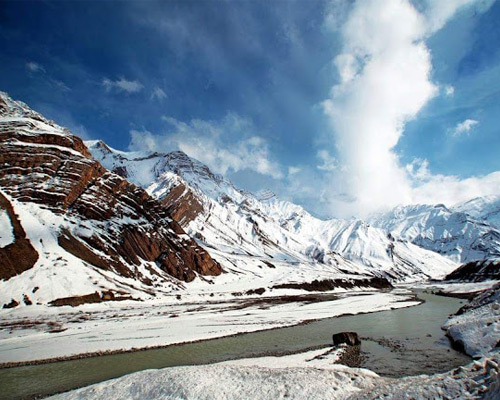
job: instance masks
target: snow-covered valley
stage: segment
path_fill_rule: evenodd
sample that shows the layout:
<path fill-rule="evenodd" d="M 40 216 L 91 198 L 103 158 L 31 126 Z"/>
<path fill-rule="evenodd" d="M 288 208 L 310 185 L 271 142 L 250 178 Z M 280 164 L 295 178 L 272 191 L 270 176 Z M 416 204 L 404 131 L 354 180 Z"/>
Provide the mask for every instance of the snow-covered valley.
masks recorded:
<path fill-rule="evenodd" d="M 427 317 L 438 318 L 430 325 L 419 317 L 419 306 L 398 309 L 399 316 L 392 326 L 383 314 L 392 320 L 393 311 L 340 318 L 338 326 L 332 318 L 293 328 L 280 329 L 264 332 L 253 341 L 245 336 L 232 338 L 218 346 L 217 341 L 194 343 L 194 353 L 183 352 L 183 346 L 168 348 L 174 350 L 162 357 L 161 349 L 120 355 L 77 360 L 86 371 L 95 371 L 94 377 L 75 366 L 62 363 L 35 365 L 32 372 L 25 367 L 24 378 L 33 381 L 49 374 L 68 376 L 51 387 L 63 384 L 58 390 L 66 390 L 63 382 L 73 378 L 95 380 L 95 375 L 107 378 L 132 372 L 127 368 L 139 361 L 140 369 L 174 365 L 204 364 L 203 360 L 216 360 L 214 365 L 177 367 L 140 372 L 73 392 L 62 394 L 57 398 L 102 398 L 109 396 L 132 398 L 214 398 L 243 399 L 253 390 L 258 398 L 270 398 L 268 393 L 274 393 L 273 398 L 322 398 L 327 395 L 331 398 L 377 398 L 386 394 L 391 398 L 399 398 L 404 393 L 411 393 L 418 398 L 437 396 L 448 397 L 460 392 L 473 394 L 488 391 L 493 397 L 498 384 L 497 354 L 489 350 L 482 354 L 487 357 L 465 367 L 459 366 L 470 362 L 467 358 L 455 360 L 455 366 L 449 357 L 449 346 L 440 327 L 449 312 L 457 309 L 463 300 L 422 294 L 431 311 Z M 309 316 L 313 308 L 321 318 L 329 315 L 329 310 L 370 310 L 368 304 L 383 301 L 365 293 L 356 296 L 310 303 L 310 307 L 297 301 L 290 309 L 286 304 L 276 305 L 260 304 L 280 320 L 290 322 L 294 312 Z M 336 363 L 341 353 L 330 353 L 328 343 L 331 332 L 350 328 L 341 321 L 358 317 L 353 323 L 363 336 L 362 350 L 377 373 L 364 369 L 350 368 Z M 241 309 L 240 305 L 208 317 L 210 306 L 197 317 L 195 309 L 187 310 L 178 305 L 176 311 L 186 313 L 172 319 L 186 322 L 178 327 L 186 334 L 196 327 L 188 321 L 198 319 L 198 328 L 209 323 L 212 329 L 217 330 L 217 324 L 230 328 L 239 313 L 238 321 L 259 319 L 258 306 L 254 305 Z M 114 322 L 120 324 L 119 319 L 127 320 L 132 328 L 135 322 L 140 329 L 127 329 L 128 334 L 139 332 L 144 337 L 167 333 L 159 330 L 160 324 L 155 325 L 155 316 L 149 314 L 143 309 L 140 317 L 115 310 Z M 82 329 L 90 329 L 87 341 L 110 342 L 114 332 L 101 329 L 105 322 L 98 319 L 97 314 L 86 313 L 88 320 L 83 322 Z M 403 372 L 413 361 L 420 370 L 428 375 L 396 379 L 387 377 L 388 369 L 400 364 Z M 68 331 L 51 334 L 65 339 L 52 339 L 60 347 L 76 342 L 70 337 L 76 335 L 72 321 L 67 321 Z M 210 379 L 193 380 L 197 376 L 209 377 L 218 375 L 232 384 L 217 385 Z M 483 336 L 488 325 L 479 323 L 472 337 Z M 284 346 L 292 349 L 291 353 L 269 357 L 262 354 L 280 354 Z M 223 357 L 240 359 L 242 355 L 251 358 L 219 363 Z M 0 376 L 9 377 L 9 372 L 16 373 L 15 369 L 0 370 Z M 392 307 L 404 307 L 412 304 L 409 298 L 406 303 L 392 303 Z M 437 313 L 436 306 L 441 300 L 448 306 Z M 393 295 L 401 300 L 405 298 L 404 289 Z M 310 351 L 304 347 L 308 342 L 318 349 Z M 38 348 L 49 345 L 47 337 Z M 23 387 L 20 374 L 15 381 Z M 39 383 L 41 394 L 47 384 Z M 318 337 L 315 341 L 310 341 L 314 331 Z M 398 335 L 398 326 L 405 328 Z M 428 374 L 437 368 L 438 374 Z M 406 309 L 412 312 L 405 318 Z M 372 339 L 364 336 L 369 331 Z M 386 349 L 381 354 L 378 346 Z M 450 373 L 444 372 L 450 368 L 455 368 Z M 387 309 L 388 304 L 377 309 Z M 274 382 L 270 387 L 264 382 Z M 123 357 L 114 361 L 111 357 Z"/>
<path fill-rule="evenodd" d="M 42 390 L 11 378 L 23 368 L 58 368 L 62 360 L 98 362 L 108 357 L 136 354 L 139 359 L 154 349 L 260 331 L 317 327 L 327 322 L 306 323 L 312 321 L 344 321 L 344 315 L 367 316 L 345 328 L 362 333 L 367 354 L 364 362 L 378 373 L 332 364 L 335 359 L 310 363 L 306 360 L 321 354 L 289 355 L 328 343 L 336 324 L 322 332 L 320 342 L 310 343 L 307 338 L 284 350 L 288 358 L 262 358 L 204 367 L 181 367 L 155 372 L 144 372 L 74 394 L 86 398 L 102 396 L 149 398 L 185 396 L 199 398 L 237 398 L 254 389 L 259 379 L 276 380 L 278 388 L 260 387 L 255 398 L 316 396 L 342 397 L 379 389 L 391 393 L 418 381 L 412 378 L 394 381 L 383 374 L 387 353 L 395 365 L 404 360 L 395 376 L 421 373 L 431 357 L 437 374 L 468 361 L 452 351 L 439 326 L 444 323 L 450 337 L 458 339 L 469 354 L 493 357 L 498 321 L 495 305 L 480 305 L 446 322 L 446 317 L 458 309 L 458 299 L 445 299 L 446 306 L 418 328 L 387 341 L 391 317 L 407 330 L 422 317 L 417 311 L 430 308 L 413 294 L 413 286 L 450 293 L 486 290 L 499 278 L 500 234 L 495 215 L 499 204 L 493 196 L 449 207 L 442 205 L 403 206 L 365 219 L 321 219 L 269 192 L 251 193 L 238 189 L 227 178 L 213 173 L 207 166 L 183 153 L 124 152 L 112 149 L 101 141 L 84 141 L 2 92 L 0 100 L 0 356 L 0 376 L 12 385 L 10 390 L 0 390 L 0 399 L 53 393 L 147 368 L 167 366 L 162 362 L 129 369 L 121 365 L 110 375 L 102 374 L 87 381 L 74 381 Z M 191 363 L 206 363 L 281 352 L 268 346 L 260 351 L 248 345 L 223 355 L 214 354 Z M 206 379 L 197 386 L 188 379 L 164 386 L 163 379 L 177 379 L 178 374 L 193 377 L 200 373 L 238 383 L 221 392 Z M 475 370 L 468 367 L 458 374 L 452 390 L 460 389 Z M 489 329 L 486 342 L 472 343 L 483 332 L 477 321 L 483 321 Z M 439 387 L 446 375 L 433 375 L 421 379 Z M 139 390 L 131 389 L 145 373 L 150 383 Z M 328 379 L 337 383 L 327 390 L 321 389 Z M 456 282 L 438 282 L 447 276 Z M 22 388 L 15 396 L 12 387 Z M 167 365 L 191 364 L 187 361 Z M 307 388 L 300 379 L 308 379 Z"/>

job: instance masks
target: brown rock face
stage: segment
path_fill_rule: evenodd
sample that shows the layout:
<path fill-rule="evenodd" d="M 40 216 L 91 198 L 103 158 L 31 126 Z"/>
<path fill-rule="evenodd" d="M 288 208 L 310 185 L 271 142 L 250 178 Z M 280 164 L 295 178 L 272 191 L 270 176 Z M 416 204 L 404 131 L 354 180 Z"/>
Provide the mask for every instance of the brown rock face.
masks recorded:
<path fill-rule="evenodd" d="M 0 122 L 0 187 L 4 192 L 20 201 L 37 203 L 66 218 L 70 223 L 60 230 L 58 244 L 68 252 L 98 268 L 111 271 L 125 277 L 138 279 L 147 284 L 152 283 L 140 273 L 138 267 L 144 261 L 154 262 L 164 271 L 176 278 L 189 282 L 195 278 L 195 272 L 204 275 L 218 275 L 222 271 L 220 265 L 211 258 L 209 254 L 195 243 L 172 218 L 164 206 L 149 196 L 146 192 L 106 169 L 92 158 L 82 141 L 29 109 L 22 103 L 14 102 L 2 95 L 0 105 L 0 116 L 11 118 Z M 19 266 L 6 261 L 10 256 L 6 249 L 0 249 L 0 277 L 11 277 L 33 266 L 37 258 L 36 252 L 26 238 L 19 223 L 19 231 L 14 244 L 17 253 L 25 256 L 26 262 Z"/>
<path fill-rule="evenodd" d="M 341 344 L 346 344 L 349 346 L 354 346 L 362 344 L 356 332 L 341 332 L 332 335 L 332 339 L 334 347 L 335 346 L 337 346 Z"/>
<path fill-rule="evenodd" d="M 179 184 L 170 190 L 166 196 L 162 198 L 161 203 L 165 206 L 167 211 L 171 214 L 175 221 L 184 226 L 193 220 L 203 211 L 203 207 L 191 190 L 183 184 Z"/>
<path fill-rule="evenodd" d="M 13 210 L 12 206 L 7 198 L 0 193 L 0 209 L 6 210 L 7 213 L 12 225 L 14 238 L 14 242 L 0 249 L 0 279 L 8 279 L 21 273 L 33 267 L 38 259 L 38 254 L 31 244 L 29 240 L 26 239 L 26 234 Z"/>

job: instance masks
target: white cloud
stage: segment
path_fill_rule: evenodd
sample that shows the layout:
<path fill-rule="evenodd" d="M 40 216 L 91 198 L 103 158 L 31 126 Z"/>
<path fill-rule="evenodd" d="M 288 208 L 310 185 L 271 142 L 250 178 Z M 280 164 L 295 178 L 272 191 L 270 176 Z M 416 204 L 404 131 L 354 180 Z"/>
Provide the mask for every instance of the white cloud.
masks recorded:
<path fill-rule="evenodd" d="M 438 93 L 438 87 L 431 81 L 432 61 L 425 40 L 437 30 L 463 6 L 484 2 L 471 0 L 444 1 L 438 0 L 426 0 L 424 9 L 420 13 L 410 0 L 357 0 L 353 5 L 340 30 L 343 46 L 342 53 L 334 59 L 341 81 L 331 89 L 330 98 L 323 102 L 323 110 L 330 120 L 335 144 L 342 168 L 332 172 L 333 182 L 331 186 L 332 212 L 344 215 L 363 215 L 399 204 L 404 204 L 448 198 L 448 189 L 439 185 L 462 186 L 457 177 L 430 176 L 428 164 L 424 162 L 417 171 L 415 165 L 408 167 L 402 165 L 394 149 L 402 135 L 406 122 L 414 119 L 425 104 Z"/>
<path fill-rule="evenodd" d="M 26 69 L 27 69 L 31 72 L 45 72 L 45 68 L 41 65 L 38 63 L 31 61 L 26 63 Z"/>
<path fill-rule="evenodd" d="M 251 121 L 231 113 L 219 121 L 209 121 L 194 119 L 187 123 L 171 117 L 162 117 L 171 127 L 164 135 L 154 135 L 146 131 L 131 131 L 131 142 L 129 146 L 130 150 L 141 150 L 165 152 L 176 150 L 180 150 L 192 157 L 208 165 L 214 172 L 222 174 L 244 170 L 249 170 L 278 179 L 283 178 L 282 168 L 271 156 L 267 141 L 253 133 L 254 128 Z"/>
<path fill-rule="evenodd" d="M 445 85 L 443 88 L 444 92 L 446 96 L 453 96 L 455 92 L 455 88 L 451 85 Z"/>
<path fill-rule="evenodd" d="M 289 166 L 288 169 L 288 175 L 290 176 L 294 175 L 298 173 L 302 170 L 302 168 L 294 166 Z"/>
<path fill-rule="evenodd" d="M 469 200 L 476 197 L 499 194 L 500 180 L 500 170 L 487 175 L 472 177 L 464 179 L 454 176 L 429 173 L 427 177 L 420 178 L 419 185 L 414 188 L 413 195 L 415 203 L 425 203 L 430 204 L 443 203 L 447 205 L 452 205 Z"/>
<path fill-rule="evenodd" d="M 323 149 L 317 152 L 317 158 L 321 159 L 321 164 L 316 166 L 318 169 L 326 171 L 333 171 L 337 169 L 338 167 L 338 161 L 335 157 L 331 156 L 329 152 L 328 151 Z"/>
<path fill-rule="evenodd" d="M 155 87 L 152 92 L 151 95 L 151 99 L 155 99 L 160 101 L 167 98 L 168 97 L 164 90 L 159 87 Z"/>
<path fill-rule="evenodd" d="M 109 92 L 114 89 L 119 92 L 136 93 L 142 90 L 144 86 L 137 80 L 130 81 L 121 76 L 118 80 L 114 81 L 107 78 L 103 79 L 102 84 L 107 92 Z"/>
<path fill-rule="evenodd" d="M 468 134 L 473 128 L 479 124 L 479 121 L 471 119 L 467 119 L 462 122 L 458 123 L 455 127 L 451 132 L 452 136 L 456 137 L 460 136 L 464 134 Z"/>

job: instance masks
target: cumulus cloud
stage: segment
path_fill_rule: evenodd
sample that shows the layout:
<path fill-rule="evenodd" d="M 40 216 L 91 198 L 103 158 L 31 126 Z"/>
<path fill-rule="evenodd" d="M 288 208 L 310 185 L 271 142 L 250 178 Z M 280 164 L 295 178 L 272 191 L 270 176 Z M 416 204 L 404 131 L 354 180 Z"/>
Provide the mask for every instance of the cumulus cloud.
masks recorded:
<path fill-rule="evenodd" d="M 45 72 L 45 68 L 40 64 L 32 61 L 26 63 L 26 69 L 31 72 Z"/>
<path fill-rule="evenodd" d="M 107 92 L 114 90 L 119 92 L 134 93 L 141 91 L 144 87 L 138 80 L 130 81 L 121 76 L 118 80 L 114 81 L 107 78 L 103 79 L 102 84 Z"/>
<path fill-rule="evenodd" d="M 432 174 L 429 168 L 429 163 L 425 160 L 416 160 L 409 168 L 414 168 L 411 172 L 416 184 L 413 190 L 413 201 L 416 203 L 426 203 L 430 204 L 443 203 L 447 205 L 451 205 L 469 200 L 479 196 L 495 195 L 499 194 L 500 178 L 500 171 L 494 172 L 490 174 L 462 179 L 456 176 L 437 174 Z"/>
<path fill-rule="evenodd" d="M 163 100 L 167 98 L 167 95 L 164 90 L 159 87 L 155 87 L 152 92 L 151 95 L 151 99 L 159 100 L 159 101 Z"/>
<path fill-rule="evenodd" d="M 479 124 L 479 121 L 471 119 L 467 119 L 462 122 L 458 123 L 452 130 L 451 132 L 452 136 L 457 137 L 461 136 L 465 134 L 469 134 L 469 133 L 473 128 Z"/>
<path fill-rule="evenodd" d="M 333 175 L 332 196 L 332 211 L 338 213 L 363 215 L 399 204 L 406 204 L 418 201 L 433 201 L 439 196 L 416 186 L 420 184 L 439 189 L 435 182 L 455 185 L 457 177 L 427 176 L 425 182 L 415 178 L 407 167 L 403 165 L 394 149 L 402 135 L 406 123 L 415 118 L 424 105 L 438 93 L 438 86 L 431 81 L 432 59 L 425 40 L 444 25 L 460 8 L 479 1 L 461 0 L 446 2 L 438 0 L 425 0 L 426 7 L 419 12 L 410 0 L 365 0 L 354 2 L 343 24 L 338 28 L 342 38 L 342 53 L 334 59 L 339 75 L 339 83 L 331 89 L 330 98 L 323 102 L 323 109 L 331 123 L 334 141 L 342 168 Z M 424 193 L 434 195 L 426 199 L 422 198 Z"/>
<path fill-rule="evenodd" d="M 244 170 L 250 170 L 277 179 L 284 178 L 281 166 L 272 158 L 267 140 L 254 134 L 254 128 L 251 121 L 236 114 L 230 113 L 219 121 L 209 121 L 194 119 L 186 123 L 171 117 L 162 117 L 169 126 L 166 133 L 159 135 L 154 135 L 149 132 L 133 130 L 131 134 L 130 150 L 141 150 L 165 152 L 179 150 L 208 165 L 214 172 L 222 174 Z"/>

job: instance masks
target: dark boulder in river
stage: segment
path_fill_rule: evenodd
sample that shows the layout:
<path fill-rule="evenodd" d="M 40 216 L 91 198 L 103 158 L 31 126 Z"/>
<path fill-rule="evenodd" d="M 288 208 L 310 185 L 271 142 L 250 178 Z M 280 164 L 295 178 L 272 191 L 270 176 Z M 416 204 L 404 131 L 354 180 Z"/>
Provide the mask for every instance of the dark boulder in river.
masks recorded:
<path fill-rule="evenodd" d="M 339 333 L 333 334 L 332 338 L 333 342 L 333 345 L 336 346 L 342 344 L 346 344 L 349 346 L 356 346 L 361 344 L 361 342 L 356 332 L 341 332 Z"/>

